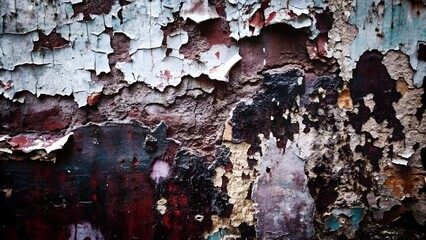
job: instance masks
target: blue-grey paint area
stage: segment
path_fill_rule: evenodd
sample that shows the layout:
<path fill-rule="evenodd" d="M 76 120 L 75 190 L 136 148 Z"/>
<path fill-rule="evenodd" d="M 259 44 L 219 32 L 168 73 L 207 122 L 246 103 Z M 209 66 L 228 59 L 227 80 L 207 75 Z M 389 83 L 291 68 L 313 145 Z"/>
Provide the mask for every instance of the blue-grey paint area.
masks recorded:
<path fill-rule="evenodd" d="M 276 140 L 272 137 L 266 141 L 262 149 L 263 155 L 259 168 L 260 177 L 253 189 L 253 199 L 258 204 L 257 225 L 257 234 L 260 239 L 309 239 L 314 236 L 313 219 L 313 215 L 315 207 L 314 202 L 308 191 L 307 184 L 307 177 L 304 172 L 304 161 L 297 156 L 299 151 L 295 143 L 288 142 L 288 146 L 284 151 L 276 146 Z"/>
<path fill-rule="evenodd" d="M 391 50 L 400 50 L 410 56 L 410 62 L 413 69 L 417 71 L 414 77 L 414 84 L 418 87 L 422 86 L 423 79 L 426 74 L 425 70 L 426 65 L 423 61 L 419 60 L 417 55 L 419 42 L 426 40 L 426 8 L 422 3 L 413 3 L 410 1 L 394 1 L 388 0 L 380 1 L 377 0 L 373 1 L 356 1 L 355 7 L 349 18 L 349 23 L 355 26 L 358 30 L 358 34 L 351 44 L 350 49 L 350 58 L 357 62 L 359 58 L 365 51 L 375 49 L 384 52 Z"/>

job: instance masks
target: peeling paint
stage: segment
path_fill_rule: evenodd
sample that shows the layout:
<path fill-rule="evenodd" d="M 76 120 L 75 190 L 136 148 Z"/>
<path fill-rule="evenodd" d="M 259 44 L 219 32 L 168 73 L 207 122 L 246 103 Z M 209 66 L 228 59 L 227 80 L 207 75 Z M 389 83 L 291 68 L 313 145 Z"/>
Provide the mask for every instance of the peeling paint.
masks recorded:
<path fill-rule="evenodd" d="M 425 25 L 426 3 L 421 1 L 288 0 L 284 1 L 236 0 L 166 0 L 162 1 L 110 0 L 16 1 L 0 0 L 0 160 L 0 239 L 178 239 L 424 239 L 426 218 L 426 159 L 425 116 L 426 35 L 421 26 Z"/>
<path fill-rule="evenodd" d="M 216 11 L 214 7 L 215 6 L 209 6 L 209 4 L 207 0 L 197 0 L 195 1 L 188 1 L 184 2 L 180 11 L 180 15 L 186 20 L 188 18 L 198 23 L 211 19 L 219 18 L 219 16 Z"/>
<path fill-rule="evenodd" d="M 68 140 L 73 134 L 69 133 L 64 136 L 40 135 L 42 136 L 31 134 L 22 134 L 13 136 L 9 136 L 5 135 L 0 136 L 0 158 L 3 160 L 13 159 L 14 160 L 22 160 L 29 159 L 33 160 L 56 161 L 56 151 L 61 150 Z"/>

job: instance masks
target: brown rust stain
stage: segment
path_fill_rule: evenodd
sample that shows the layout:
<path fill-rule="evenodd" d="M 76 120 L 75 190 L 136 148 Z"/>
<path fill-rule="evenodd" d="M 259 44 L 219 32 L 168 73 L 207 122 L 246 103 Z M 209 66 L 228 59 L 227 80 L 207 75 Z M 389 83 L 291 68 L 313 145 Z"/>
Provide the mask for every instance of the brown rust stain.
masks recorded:
<path fill-rule="evenodd" d="M 388 167 L 383 170 L 387 176 L 385 182 L 385 186 L 392 190 L 392 195 L 395 197 L 404 198 L 402 197 L 412 196 L 416 194 L 418 190 L 425 186 L 425 182 L 426 172 L 417 170 L 413 168 L 403 167 Z"/>
<path fill-rule="evenodd" d="M 348 109 L 352 109 L 353 107 L 353 105 L 351 95 L 349 89 L 343 89 L 339 95 L 338 100 L 338 107 L 341 109 L 345 108 Z"/>

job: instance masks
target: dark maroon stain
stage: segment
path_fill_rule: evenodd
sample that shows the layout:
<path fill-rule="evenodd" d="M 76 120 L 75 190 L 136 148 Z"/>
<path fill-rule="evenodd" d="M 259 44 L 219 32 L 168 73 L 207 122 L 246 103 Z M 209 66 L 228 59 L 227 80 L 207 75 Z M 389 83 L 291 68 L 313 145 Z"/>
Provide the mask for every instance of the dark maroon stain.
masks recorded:
<path fill-rule="evenodd" d="M 126 0 L 119 0 L 119 2 L 120 6 L 124 6 L 129 4 L 132 3 Z"/>
<path fill-rule="evenodd" d="M 413 149 L 415 152 L 418 148 L 419 150 L 420 144 L 421 143 L 416 142 L 413 146 Z"/>
<path fill-rule="evenodd" d="M 367 163 L 363 160 L 356 160 L 353 165 L 353 169 L 357 169 L 352 172 L 352 173 L 357 181 L 355 181 L 354 186 L 355 189 L 361 189 L 357 186 L 361 185 L 365 188 L 362 189 L 366 189 L 359 195 L 365 196 L 370 192 L 373 185 L 373 183 L 371 175 L 367 170 Z M 364 202 L 367 203 L 367 201 Z"/>
<path fill-rule="evenodd" d="M 284 147 L 287 139 L 292 139 L 294 134 L 299 131 L 299 124 L 291 122 L 291 117 L 284 118 L 283 114 L 286 110 L 298 112 L 298 107 L 295 103 L 296 96 L 300 96 L 300 104 L 305 107 L 312 116 L 318 119 L 318 121 L 312 121 L 305 115 L 303 122 L 306 126 L 304 132 L 310 131 L 311 126 L 317 129 L 322 125 L 327 124 L 334 127 L 335 121 L 331 114 L 327 114 L 327 109 L 332 108 L 337 103 L 338 91 L 341 87 L 343 82 L 340 77 L 322 76 L 318 77 L 313 74 L 305 75 L 300 71 L 295 68 L 284 72 L 265 72 L 261 90 L 253 97 L 253 104 L 239 103 L 234 111 L 231 122 L 233 127 L 233 139 L 236 141 L 245 141 L 253 144 L 250 151 L 255 152 L 258 141 L 258 134 L 261 133 L 265 136 L 269 136 L 270 131 L 278 139 L 277 143 L 279 147 Z M 324 97 L 318 92 L 320 88 L 326 90 L 326 94 Z M 311 98 L 316 96 L 320 98 L 319 102 L 312 102 Z M 326 114 L 319 114 L 319 109 L 323 109 Z M 297 81 L 300 77 L 304 79 L 301 83 Z"/>
<path fill-rule="evenodd" d="M 327 9 L 327 11 L 322 12 L 324 13 L 316 14 L 315 17 L 316 21 L 315 25 L 316 27 L 320 32 L 321 33 L 326 33 L 331 30 L 334 21 L 333 17 L 333 13 L 331 12 Z"/>
<path fill-rule="evenodd" d="M 285 73 L 265 73 L 263 84 L 264 91 L 260 92 L 253 97 L 253 104 L 239 103 L 233 113 L 232 121 L 233 131 L 233 139 L 238 140 L 245 141 L 256 145 L 259 141 L 258 134 L 261 133 L 265 136 L 269 136 L 270 131 L 281 141 L 285 142 L 285 139 L 292 139 L 294 134 L 298 132 L 299 128 L 298 123 L 291 123 L 290 115 L 286 120 L 282 115 L 287 109 L 290 110 L 294 106 L 296 97 L 304 92 L 304 86 L 298 84 L 298 78 L 303 76 L 301 71 L 296 69 L 292 69 Z"/>
<path fill-rule="evenodd" d="M 241 39 L 237 42 L 240 48 L 239 52 L 242 58 L 233 68 L 230 73 L 230 76 L 236 78 L 252 78 L 263 71 L 262 70 L 293 64 L 302 66 L 305 71 L 311 70 L 319 74 L 324 72 L 328 67 L 328 65 L 319 61 L 311 61 L 306 48 L 307 35 L 303 31 L 299 31 L 289 26 L 281 24 L 275 24 L 263 28 L 259 36 Z M 265 66 L 263 61 L 263 60 L 265 60 Z"/>
<path fill-rule="evenodd" d="M 209 167 L 206 163 L 206 159 L 192 154 L 188 152 L 182 151 L 177 153 L 175 164 L 176 168 L 176 175 L 163 183 L 156 190 L 158 195 L 167 199 L 168 205 L 168 211 L 161 217 L 162 221 L 155 235 L 162 239 L 198 239 L 205 231 L 209 231 L 211 227 L 211 215 L 214 214 L 221 216 L 227 211 L 229 204 L 228 202 L 229 198 L 226 194 L 215 190 L 213 180 L 215 172 L 215 167 Z M 223 160 L 219 160 L 212 166 L 219 166 Z M 203 220 L 199 221 L 196 220 L 197 215 L 201 215 Z"/>
<path fill-rule="evenodd" d="M 373 168 L 373 171 L 380 171 L 379 162 L 379 161 L 383 156 L 383 148 L 378 147 L 374 146 L 374 142 L 377 140 L 373 138 L 370 133 L 364 133 L 365 135 L 365 142 L 364 146 L 358 145 L 356 146 L 355 151 L 357 152 L 361 152 L 363 156 L 367 157 L 367 158 L 370 162 Z"/>
<path fill-rule="evenodd" d="M 394 156 L 394 152 L 393 145 L 391 145 L 390 144 L 389 149 L 387 153 L 387 157 L 389 158 L 392 158 Z"/>
<path fill-rule="evenodd" d="M 332 114 L 328 114 L 329 109 L 331 109 L 337 104 L 338 92 L 341 87 L 343 83 L 342 79 L 338 77 L 326 76 L 317 76 L 311 73 L 307 73 L 305 76 L 305 94 L 301 98 L 301 104 L 305 107 L 311 118 L 317 119 L 313 122 L 306 113 L 305 115 L 304 113 L 302 122 L 306 127 L 302 130 L 306 133 L 310 131 L 312 127 L 317 130 L 324 126 L 334 126 L 335 120 L 332 116 Z M 320 87 L 321 88 L 327 91 L 324 97 L 319 91 Z M 313 101 L 312 102 L 312 98 L 317 98 L 320 102 Z M 318 112 L 321 108 L 323 113 Z"/>
<path fill-rule="evenodd" d="M 229 158 L 231 154 L 230 149 L 225 146 L 222 145 L 216 148 L 215 158 L 216 160 L 215 165 L 224 167 L 225 171 L 228 172 L 232 172 L 233 165 Z M 227 186 L 229 182 L 229 180 L 226 176 L 222 176 L 222 183 L 221 190 L 223 193 L 227 193 Z"/>
<path fill-rule="evenodd" d="M 391 141 L 396 141 L 404 139 L 403 128 L 404 128 L 400 122 L 396 117 L 396 113 L 392 103 L 397 102 L 401 96 L 396 90 L 396 82 L 389 75 L 386 68 L 382 63 L 383 55 L 376 51 L 367 51 L 361 56 L 353 73 L 353 78 L 350 82 L 349 87 L 354 105 L 355 104 L 362 104 L 363 97 L 370 93 L 374 94 L 373 99 L 375 103 L 374 109 L 370 114 L 379 124 L 386 120 L 387 120 L 387 128 L 393 128 L 392 136 L 390 138 Z M 350 121 L 349 121 L 354 128 L 359 131 L 360 129 L 360 119 L 363 123 L 366 117 L 365 115 L 356 117 L 353 113 L 348 113 Z M 365 114 L 365 110 L 359 114 Z"/>
<path fill-rule="evenodd" d="M 19 94 L 25 97 L 25 104 L 13 102 L 3 97 L 0 97 L 0 123 L 1 121 L 0 130 L 4 133 L 10 133 L 34 131 L 57 131 L 68 127 L 71 123 L 73 118 L 73 114 L 78 108 L 77 104 L 69 97 L 55 97 L 43 96 L 37 97 L 27 92 Z"/>
<path fill-rule="evenodd" d="M 408 220 L 413 226 L 418 226 L 418 225 L 411 214 L 408 214 L 414 204 L 419 201 L 415 198 L 407 197 L 401 201 L 401 205 L 396 205 L 392 207 L 389 211 L 385 212 L 383 217 L 381 220 L 382 223 L 389 224 L 396 221 L 400 218 L 405 218 L 401 221 L 400 221 L 398 225 L 400 226 L 407 225 L 403 223 L 405 222 L 406 224 Z"/>
<path fill-rule="evenodd" d="M 214 186 L 213 180 L 216 167 L 230 163 L 228 148 L 218 148 L 217 159 L 213 165 L 208 165 L 205 158 L 180 149 L 178 144 L 166 137 L 167 126 L 163 123 L 153 130 L 135 123 L 125 124 L 109 123 L 103 126 L 91 125 L 76 129 L 72 138 L 62 151 L 58 153 L 57 163 L 26 161 L 0 161 L 0 189 L 9 188 L 13 189 L 13 195 L 8 199 L 1 193 L 0 200 L 0 239 L 68 239 L 69 235 L 67 226 L 87 221 L 94 227 L 98 227 L 106 239 L 198 239 L 211 228 L 211 215 L 229 216 L 233 207 L 228 203 L 229 197 Z M 170 177 L 156 184 L 151 178 L 152 164 L 159 159 L 171 165 Z M 167 212 L 161 216 L 156 210 L 156 202 L 161 198 L 167 198 Z M 201 221 L 197 221 L 196 215 L 204 216 Z"/>
<path fill-rule="evenodd" d="M 426 61 L 426 44 L 422 43 L 419 43 L 418 52 L 418 60 L 422 61 Z"/>
<path fill-rule="evenodd" d="M 34 42 L 33 52 L 34 51 L 39 51 L 43 49 L 53 49 L 62 48 L 70 45 L 70 42 L 62 37 L 60 34 L 53 31 L 48 35 L 45 35 L 42 31 L 38 31 L 39 39 L 38 41 Z"/>
<path fill-rule="evenodd" d="M 83 2 L 81 3 L 76 4 L 72 5 L 73 7 L 74 12 L 74 16 L 76 16 L 81 13 L 83 13 L 84 18 L 83 19 L 87 21 L 91 19 L 90 14 L 99 15 L 104 14 L 108 14 L 111 10 L 112 5 L 114 4 L 114 0 L 83 0 Z M 128 1 L 120 1 L 120 4 L 124 4 Z"/>
<path fill-rule="evenodd" d="M 425 239 L 426 237 L 426 230 L 423 225 L 418 224 L 413 215 L 411 211 L 408 211 L 409 207 L 407 205 L 408 210 L 404 209 L 405 210 L 400 216 L 400 217 L 390 224 L 391 228 L 395 226 L 399 228 L 402 233 L 403 237 L 400 239 Z M 412 203 L 407 204 L 408 205 Z"/>
<path fill-rule="evenodd" d="M 193 39 L 181 47 L 180 52 L 189 58 L 195 58 L 201 52 L 206 51 L 211 48 L 211 46 L 220 44 L 224 44 L 228 46 L 232 45 L 232 41 L 229 35 L 229 27 L 226 19 L 222 18 L 212 19 L 197 24 L 191 21 L 186 22 L 169 26 L 168 25 L 164 32 L 167 35 L 173 31 L 177 28 L 182 27 Z"/>
<path fill-rule="evenodd" d="M 314 129 L 318 130 L 320 126 L 320 122 L 318 121 L 313 121 L 309 119 L 308 115 L 304 114 L 303 117 L 302 123 L 306 126 L 305 127 L 303 130 L 304 133 L 308 133 L 310 132 L 310 128 L 314 128 Z"/>
<path fill-rule="evenodd" d="M 321 56 L 326 57 L 328 53 L 326 48 L 328 40 L 328 34 L 326 33 L 320 33 L 316 38 L 315 40 L 318 54 Z"/>

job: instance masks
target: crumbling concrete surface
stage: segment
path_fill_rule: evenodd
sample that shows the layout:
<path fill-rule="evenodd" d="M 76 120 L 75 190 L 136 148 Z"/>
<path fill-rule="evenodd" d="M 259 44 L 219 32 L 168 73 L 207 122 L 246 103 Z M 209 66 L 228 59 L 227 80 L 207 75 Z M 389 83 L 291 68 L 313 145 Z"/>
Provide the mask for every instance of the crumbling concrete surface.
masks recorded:
<path fill-rule="evenodd" d="M 426 239 L 426 80 L 426 1 L 418 0 L 154 0 L 150 1 L 128 0 L 0 0 L 0 239 L 211 239 Z"/>

